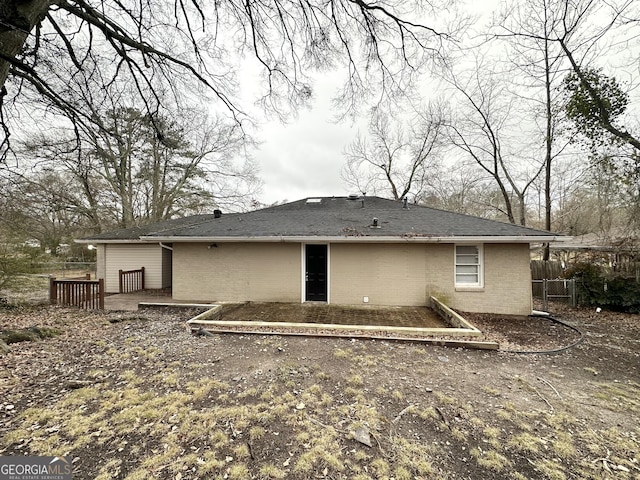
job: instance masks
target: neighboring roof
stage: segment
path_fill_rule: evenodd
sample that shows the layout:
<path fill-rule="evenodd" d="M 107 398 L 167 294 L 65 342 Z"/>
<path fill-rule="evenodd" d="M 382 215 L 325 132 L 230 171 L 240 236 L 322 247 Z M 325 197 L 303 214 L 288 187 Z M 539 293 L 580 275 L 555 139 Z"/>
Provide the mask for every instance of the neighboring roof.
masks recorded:
<path fill-rule="evenodd" d="M 120 241 L 127 239 L 158 242 L 231 241 L 350 241 L 365 242 L 404 241 L 427 242 L 450 241 L 541 242 L 560 241 L 569 239 L 553 233 L 512 224 L 410 204 L 405 207 L 403 202 L 384 199 L 377 197 L 314 197 L 245 213 L 223 214 L 219 219 L 210 214 L 158 223 L 150 226 L 107 233 L 84 239 L 83 242 Z M 377 227 L 373 225 L 375 217 L 379 220 Z"/>
<path fill-rule="evenodd" d="M 640 238 L 631 234 L 620 231 L 614 231 L 607 233 L 590 233 L 573 237 L 571 241 L 561 246 L 553 247 L 558 250 L 573 251 L 596 251 L 609 252 L 638 251 L 640 248 Z"/>

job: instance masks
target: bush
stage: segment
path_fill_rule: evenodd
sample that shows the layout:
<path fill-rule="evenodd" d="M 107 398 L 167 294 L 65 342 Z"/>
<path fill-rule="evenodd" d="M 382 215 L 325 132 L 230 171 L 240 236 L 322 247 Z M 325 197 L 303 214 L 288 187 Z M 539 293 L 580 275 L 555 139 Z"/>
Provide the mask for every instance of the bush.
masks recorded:
<path fill-rule="evenodd" d="M 635 277 L 616 273 L 608 273 L 601 267 L 591 264 L 582 263 L 576 265 L 565 272 L 566 278 L 575 278 L 579 304 L 598 306 L 612 310 L 633 313 L 640 313 L 640 284 Z"/>

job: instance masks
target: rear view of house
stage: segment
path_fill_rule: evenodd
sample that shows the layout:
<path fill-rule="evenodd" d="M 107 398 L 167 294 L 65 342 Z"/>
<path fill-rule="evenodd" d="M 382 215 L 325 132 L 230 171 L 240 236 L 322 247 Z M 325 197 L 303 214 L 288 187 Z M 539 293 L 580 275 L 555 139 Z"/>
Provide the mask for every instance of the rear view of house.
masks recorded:
<path fill-rule="evenodd" d="M 98 275 L 104 275 L 108 291 L 114 291 L 114 273 L 120 269 L 145 267 L 147 288 L 171 288 L 174 299 L 189 301 L 321 302 L 340 304 L 413 306 L 426 305 L 430 295 L 437 296 L 450 306 L 463 311 L 514 314 L 529 314 L 531 310 L 530 244 L 564 239 L 549 232 L 375 197 L 350 196 L 310 198 L 246 213 L 205 215 L 164 222 L 139 229 L 121 231 L 80 240 L 98 245 Z"/>

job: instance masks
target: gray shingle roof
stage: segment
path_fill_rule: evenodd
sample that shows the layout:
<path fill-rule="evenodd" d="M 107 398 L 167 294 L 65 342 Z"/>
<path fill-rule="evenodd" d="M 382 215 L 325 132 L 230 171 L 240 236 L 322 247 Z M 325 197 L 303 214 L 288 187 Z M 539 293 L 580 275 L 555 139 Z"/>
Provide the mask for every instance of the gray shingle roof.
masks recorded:
<path fill-rule="evenodd" d="M 228 238 L 295 237 L 400 237 L 405 238 L 422 237 L 497 237 L 522 237 L 522 241 L 535 237 L 537 242 L 542 237 L 552 239 L 557 236 L 551 232 L 410 204 L 405 209 L 402 202 L 373 197 L 353 199 L 346 197 L 322 197 L 316 202 L 310 202 L 306 199 L 245 213 L 233 214 L 224 214 L 219 218 L 208 216 L 190 217 L 179 224 L 162 223 L 145 227 L 146 231 L 139 234 L 149 240 L 153 238 L 178 241 L 193 238 Z M 372 226 L 374 217 L 378 219 L 378 228 Z"/>

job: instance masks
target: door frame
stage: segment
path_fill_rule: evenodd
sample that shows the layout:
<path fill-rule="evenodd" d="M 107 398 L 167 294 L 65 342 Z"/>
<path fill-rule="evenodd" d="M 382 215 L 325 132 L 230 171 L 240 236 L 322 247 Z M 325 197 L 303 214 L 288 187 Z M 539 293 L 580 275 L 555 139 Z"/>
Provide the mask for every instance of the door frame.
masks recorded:
<path fill-rule="evenodd" d="M 327 265 L 326 280 L 327 299 L 325 303 L 330 304 L 330 264 L 331 266 L 330 257 L 330 244 L 322 242 L 308 242 L 306 243 L 301 243 L 301 303 L 307 303 L 306 296 L 306 245 L 310 244 L 313 245 L 325 245 L 327 249 L 326 261 Z"/>

